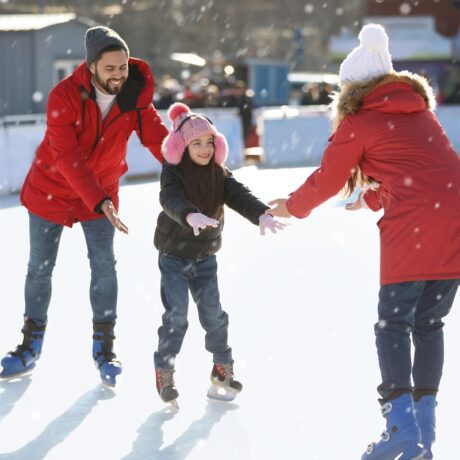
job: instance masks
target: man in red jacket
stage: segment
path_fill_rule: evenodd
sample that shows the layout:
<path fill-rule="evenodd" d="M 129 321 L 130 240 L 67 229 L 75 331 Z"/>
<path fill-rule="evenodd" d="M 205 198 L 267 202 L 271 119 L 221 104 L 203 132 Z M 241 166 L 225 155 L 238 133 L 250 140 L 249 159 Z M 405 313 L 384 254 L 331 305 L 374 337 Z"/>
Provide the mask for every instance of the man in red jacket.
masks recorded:
<path fill-rule="evenodd" d="M 113 246 L 115 229 L 128 234 L 128 230 L 117 214 L 119 179 L 127 171 L 126 154 L 128 140 L 134 129 L 141 141 L 161 163 L 161 143 L 168 132 L 152 104 L 154 81 L 150 68 L 144 61 L 129 57 L 128 45 L 116 32 L 106 27 L 98 26 L 88 29 L 85 36 L 86 60 L 69 76 L 55 86 L 49 94 L 47 109 L 47 130 L 22 188 L 21 202 L 29 210 L 30 226 L 30 256 L 25 287 L 25 322 L 22 331 L 24 338 L 22 344 L 2 358 L 2 378 L 20 374 L 32 369 L 40 355 L 47 321 L 47 312 L 51 297 L 51 278 L 57 256 L 60 239 L 64 226 L 72 227 L 76 223 L 81 223 L 86 240 L 91 270 L 90 300 L 93 312 L 93 356 L 103 382 L 113 386 L 116 382 L 116 376 L 121 373 L 121 366 L 113 351 L 114 327 L 116 319 L 117 293 L 117 279 Z"/>

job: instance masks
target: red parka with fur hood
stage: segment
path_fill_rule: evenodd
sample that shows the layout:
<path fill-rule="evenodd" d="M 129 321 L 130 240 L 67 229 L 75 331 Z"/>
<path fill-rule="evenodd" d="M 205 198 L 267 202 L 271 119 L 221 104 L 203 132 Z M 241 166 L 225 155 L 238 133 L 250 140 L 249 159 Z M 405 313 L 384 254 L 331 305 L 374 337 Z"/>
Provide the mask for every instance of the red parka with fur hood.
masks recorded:
<path fill-rule="evenodd" d="M 91 76 L 85 61 L 68 77 L 56 85 L 49 95 L 47 107 L 47 129 L 43 140 L 36 151 L 36 155 L 21 191 L 21 202 L 30 212 L 55 223 L 71 226 L 76 222 L 102 217 L 97 208 L 104 198 L 110 198 L 118 209 L 119 178 L 127 171 L 126 154 L 128 139 L 135 129 L 143 145 L 147 147 L 158 160 L 162 162 L 161 145 L 167 131 L 153 105 L 154 80 L 148 64 L 139 59 L 129 58 L 129 77 L 104 121 L 95 99 L 95 91 L 91 83 Z"/>
<path fill-rule="evenodd" d="M 324 153 L 321 165 L 289 198 L 286 205 L 290 213 L 298 217 L 305 217 L 317 206 L 339 192 L 350 176 L 351 171 L 358 166 L 364 175 L 379 184 L 377 191 L 369 190 L 364 197 L 370 208 L 377 210 L 383 207 L 384 213 L 378 224 L 381 240 L 381 285 L 406 281 L 460 278 L 460 160 L 433 112 L 434 102 L 432 91 L 424 78 L 405 72 L 380 77 L 366 83 L 346 85 L 335 100 L 336 118 L 335 123 L 337 127 Z"/>

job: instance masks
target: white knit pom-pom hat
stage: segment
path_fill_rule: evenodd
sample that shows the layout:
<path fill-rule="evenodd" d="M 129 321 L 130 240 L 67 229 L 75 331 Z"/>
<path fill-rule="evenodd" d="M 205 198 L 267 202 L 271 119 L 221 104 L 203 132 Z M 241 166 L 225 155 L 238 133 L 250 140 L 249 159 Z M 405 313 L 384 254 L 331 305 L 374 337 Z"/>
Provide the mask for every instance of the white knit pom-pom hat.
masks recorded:
<path fill-rule="evenodd" d="M 228 152 L 228 146 L 225 137 L 217 131 L 215 127 L 209 119 L 203 115 L 191 112 L 189 107 L 182 103 L 178 102 L 171 105 L 168 111 L 168 117 L 172 122 L 172 130 L 168 136 L 163 140 L 162 149 L 163 156 L 169 164 L 178 165 L 182 160 L 185 149 L 193 140 L 205 134 L 211 134 L 214 138 L 214 150 L 215 148 L 214 158 L 216 163 L 221 165 L 225 162 Z"/>
<path fill-rule="evenodd" d="M 360 43 L 356 48 L 354 48 L 341 64 L 339 74 L 339 79 L 342 84 L 347 83 L 360 82 L 372 79 L 379 76 L 393 72 L 393 67 L 388 46 L 388 36 L 383 26 L 379 24 L 369 24 L 364 26 L 358 36 Z"/>

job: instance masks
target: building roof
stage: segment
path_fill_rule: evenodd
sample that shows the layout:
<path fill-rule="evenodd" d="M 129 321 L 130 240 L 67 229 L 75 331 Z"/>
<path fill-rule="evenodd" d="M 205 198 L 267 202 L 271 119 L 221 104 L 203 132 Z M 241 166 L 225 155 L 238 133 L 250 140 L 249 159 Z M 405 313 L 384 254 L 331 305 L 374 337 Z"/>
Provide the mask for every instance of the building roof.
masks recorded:
<path fill-rule="evenodd" d="M 76 20 L 88 25 L 93 25 L 92 21 L 77 18 L 77 15 L 72 13 L 65 14 L 8 14 L 0 15 L 0 32 L 18 31 L 39 30 L 52 26 Z"/>

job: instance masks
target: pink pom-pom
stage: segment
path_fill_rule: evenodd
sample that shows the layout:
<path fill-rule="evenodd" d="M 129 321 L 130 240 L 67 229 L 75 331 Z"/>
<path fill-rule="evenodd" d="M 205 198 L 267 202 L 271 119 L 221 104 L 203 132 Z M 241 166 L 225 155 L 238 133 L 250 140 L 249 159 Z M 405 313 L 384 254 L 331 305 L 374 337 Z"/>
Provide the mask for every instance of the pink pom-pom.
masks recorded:
<path fill-rule="evenodd" d="M 186 113 L 190 112 L 190 108 L 185 104 L 179 102 L 175 102 L 177 103 L 172 104 L 169 109 L 168 112 L 168 118 L 172 121 L 174 121 L 177 117 L 183 113 Z"/>

